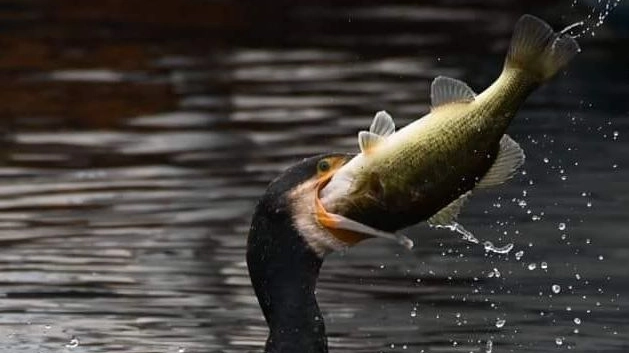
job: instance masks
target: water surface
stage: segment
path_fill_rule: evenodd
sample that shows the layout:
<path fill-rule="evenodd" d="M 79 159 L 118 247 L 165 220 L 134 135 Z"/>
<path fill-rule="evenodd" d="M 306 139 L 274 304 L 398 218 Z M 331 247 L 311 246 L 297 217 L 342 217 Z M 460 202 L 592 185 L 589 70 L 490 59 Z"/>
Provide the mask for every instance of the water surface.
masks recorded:
<path fill-rule="evenodd" d="M 427 111 L 429 82 L 439 74 L 463 79 L 479 92 L 498 75 L 512 26 L 521 14 L 531 12 L 563 27 L 591 12 L 583 3 L 532 1 L 343 1 L 276 1 L 264 5 L 245 1 L 138 1 L 107 0 L 91 2 L 29 0 L 3 2 L 0 67 L 3 78 L 0 169 L 0 331 L 5 352 L 261 352 L 267 329 L 249 283 L 243 254 L 252 208 L 268 182 L 289 165 L 307 156 L 330 151 L 357 151 L 356 131 L 368 126 L 375 112 L 386 108 L 401 127 Z M 527 153 L 526 171 L 504 186 L 476 194 L 460 220 L 482 240 L 516 245 L 509 255 L 487 254 L 482 246 L 466 243 L 453 233 L 420 225 L 405 231 L 417 244 L 413 252 L 377 239 L 328 258 L 322 271 L 318 292 L 333 352 L 485 352 L 491 339 L 494 352 L 625 352 L 629 350 L 628 273 L 624 265 L 628 257 L 629 163 L 627 29 L 620 10 L 595 35 L 580 39 L 584 51 L 569 69 L 530 98 L 508 131 Z"/>

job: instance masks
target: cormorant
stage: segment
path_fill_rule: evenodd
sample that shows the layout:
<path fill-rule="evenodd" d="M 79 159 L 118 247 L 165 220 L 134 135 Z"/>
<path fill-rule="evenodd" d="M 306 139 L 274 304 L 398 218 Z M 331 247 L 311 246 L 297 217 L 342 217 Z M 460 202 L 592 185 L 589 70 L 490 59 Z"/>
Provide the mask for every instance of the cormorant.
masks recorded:
<path fill-rule="evenodd" d="M 356 233 L 338 232 L 334 235 L 318 223 L 315 216 L 315 196 L 322 182 L 328 179 L 332 172 L 347 162 L 353 156 L 349 154 L 327 154 L 306 159 L 291 167 L 271 183 L 255 208 L 247 244 L 247 263 L 253 287 L 270 330 L 265 349 L 265 353 L 320 353 L 328 351 L 324 322 L 315 297 L 315 288 L 323 257 L 326 253 L 339 247 L 353 244 L 367 237 Z"/>

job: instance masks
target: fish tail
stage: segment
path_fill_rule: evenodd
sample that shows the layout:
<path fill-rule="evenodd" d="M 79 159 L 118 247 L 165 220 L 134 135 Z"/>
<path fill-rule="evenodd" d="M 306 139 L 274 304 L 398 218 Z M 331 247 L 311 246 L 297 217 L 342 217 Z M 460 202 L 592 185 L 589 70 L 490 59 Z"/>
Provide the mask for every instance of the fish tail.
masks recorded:
<path fill-rule="evenodd" d="M 505 69 L 519 69 L 529 73 L 541 82 L 548 80 L 553 77 L 556 73 L 569 63 L 569 62 L 580 50 L 579 46 L 575 39 L 565 31 L 555 32 L 546 22 L 532 15 L 523 15 L 516 24 L 505 64 Z"/>

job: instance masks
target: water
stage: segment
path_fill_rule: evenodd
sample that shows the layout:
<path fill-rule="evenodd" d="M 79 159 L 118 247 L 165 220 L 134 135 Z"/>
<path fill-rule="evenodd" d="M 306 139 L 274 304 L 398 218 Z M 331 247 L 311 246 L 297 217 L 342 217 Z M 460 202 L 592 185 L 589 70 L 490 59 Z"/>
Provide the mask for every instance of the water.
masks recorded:
<path fill-rule="evenodd" d="M 395 2 L 276 2 L 266 5 L 232 1 L 95 1 L 3 1 L 2 103 L 0 171 L 0 332 L 3 352 L 260 352 L 267 330 L 250 286 L 244 262 L 244 246 L 252 207 L 270 179 L 298 159 L 325 151 L 356 151 L 356 131 L 368 126 L 375 111 L 387 109 L 402 127 L 427 110 L 429 82 L 438 74 L 458 77 L 480 91 L 498 74 L 513 23 L 522 13 L 531 12 L 561 27 L 584 19 L 593 9 L 580 2 L 572 8 L 569 1 L 550 6 L 545 1 Z M 330 257 L 323 266 L 317 294 L 325 317 L 332 352 L 626 352 L 629 348 L 627 248 L 629 155 L 626 62 L 626 22 L 611 15 L 593 36 L 581 35 L 582 53 L 565 74 L 532 95 L 508 132 L 528 154 L 524 172 L 504 186 L 474 195 L 459 220 L 479 239 L 499 245 L 514 244 L 507 254 L 486 252 L 483 244 L 470 244 L 451 232 L 421 225 L 405 231 L 417 244 L 412 251 L 386 241 L 374 240 Z"/>
<path fill-rule="evenodd" d="M 589 8 L 589 12 L 583 20 L 577 22 L 570 26 L 566 27 L 565 32 L 568 32 L 575 28 L 582 28 L 578 32 L 574 34 L 577 38 L 586 35 L 595 36 L 597 29 L 605 24 L 607 19 L 616 9 L 622 2 L 622 0 L 585 0 L 580 2 L 579 0 L 573 0 L 572 7 L 575 7 L 581 3 L 585 4 L 585 8 Z"/>

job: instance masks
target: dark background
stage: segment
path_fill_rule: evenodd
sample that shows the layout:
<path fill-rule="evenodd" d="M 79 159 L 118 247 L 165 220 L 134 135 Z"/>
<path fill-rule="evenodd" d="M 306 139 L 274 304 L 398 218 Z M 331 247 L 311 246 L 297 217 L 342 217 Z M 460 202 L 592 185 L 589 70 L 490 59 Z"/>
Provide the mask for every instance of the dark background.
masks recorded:
<path fill-rule="evenodd" d="M 514 22 L 524 13 L 536 14 L 559 29 L 580 19 L 592 24 L 606 3 L 580 1 L 266 1 L 17 0 L 0 2 L 0 273 L 0 350 L 8 352 L 260 352 L 267 330 L 249 284 L 243 255 L 251 208 L 269 180 L 298 159 L 327 151 L 357 151 L 356 131 L 368 126 L 375 111 L 387 109 L 402 127 L 428 111 L 428 85 L 437 74 L 457 77 L 479 92 L 498 76 Z M 412 252 L 375 239 L 326 260 L 318 289 L 333 352 L 486 352 L 488 339 L 493 342 L 493 352 L 625 352 L 629 349 L 628 290 L 629 226 L 628 60 L 629 10 L 624 2 L 594 31 L 579 38 L 583 51 L 567 70 L 530 97 L 508 132 L 528 154 L 523 173 L 502 187 L 475 195 L 460 219 L 479 239 L 516 245 L 509 255 L 487 254 L 481 246 L 463 242 L 456 234 L 419 225 L 405 231 L 418 244 Z"/>

